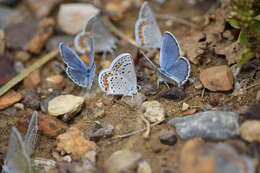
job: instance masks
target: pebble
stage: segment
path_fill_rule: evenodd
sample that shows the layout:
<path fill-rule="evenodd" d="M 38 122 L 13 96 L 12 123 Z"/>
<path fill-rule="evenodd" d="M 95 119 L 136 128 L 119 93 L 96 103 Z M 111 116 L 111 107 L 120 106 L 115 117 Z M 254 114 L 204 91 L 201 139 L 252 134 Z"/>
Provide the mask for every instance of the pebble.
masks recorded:
<path fill-rule="evenodd" d="M 185 115 L 189 115 L 193 114 L 197 112 L 197 109 L 193 108 L 195 109 L 191 109 L 186 111 L 182 113 L 183 117 Z"/>
<path fill-rule="evenodd" d="M 4 54 L 5 50 L 5 34 L 3 30 L 1 28 L 0 31 L 0 54 Z"/>
<path fill-rule="evenodd" d="M 40 70 L 38 69 L 36 70 L 35 70 L 28 75 L 24 80 L 23 83 L 24 87 L 28 89 L 32 89 L 36 87 L 36 86 L 40 84 L 41 80 L 40 75 Z"/>
<path fill-rule="evenodd" d="M 43 99 L 42 101 L 41 99 L 40 105 L 41 111 L 45 113 L 46 115 L 48 112 L 48 105 L 49 101 L 56 97 L 60 95 L 59 93 L 55 92 L 53 93 L 49 96 L 48 97 Z"/>
<path fill-rule="evenodd" d="M 105 110 L 103 109 L 97 109 L 99 110 L 95 111 L 93 117 L 96 119 L 100 119 L 104 117 L 105 115 Z"/>
<path fill-rule="evenodd" d="M 260 142 L 260 121 L 254 120 L 248 120 L 246 121 L 241 125 L 240 130 L 240 136 L 245 140 L 249 142 Z"/>
<path fill-rule="evenodd" d="M 137 169 L 137 173 L 152 173 L 152 171 L 151 167 L 147 161 L 144 160 L 140 162 Z"/>
<path fill-rule="evenodd" d="M 194 83 L 194 88 L 198 90 L 201 90 L 203 87 L 202 83 L 199 81 L 198 81 Z"/>
<path fill-rule="evenodd" d="M 58 85 L 62 83 L 63 83 L 64 79 L 65 78 L 61 75 L 53 75 L 48 77 L 47 76 L 46 81 L 53 84 Z"/>
<path fill-rule="evenodd" d="M 46 44 L 46 49 L 49 51 L 51 51 L 55 49 L 59 46 L 59 43 L 62 42 L 67 45 L 70 45 L 73 41 L 74 37 L 65 35 L 56 35 L 58 36 L 54 36 L 49 39 L 48 40 Z"/>
<path fill-rule="evenodd" d="M 114 102 L 114 96 L 112 95 L 103 95 L 102 100 L 103 105 L 112 105 Z"/>
<path fill-rule="evenodd" d="M 30 52 L 35 54 L 39 54 L 42 50 L 42 49 L 45 45 L 45 44 L 49 38 L 50 38 L 54 31 L 55 21 L 53 18 L 43 18 L 38 24 L 37 29 L 35 34 L 28 44 L 26 45 L 26 49 Z"/>
<path fill-rule="evenodd" d="M 23 98 L 22 102 L 25 106 L 34 110 L 39 109 L 40 105 L 40 96 L 37 92 L 36 89 L 30 89 L 26 91 L 23 95 L 24 95 L 24 100 Z"/>
<path fill-rule="evenodd" d="M 180 110 L 184 111 L 188 110 L 189 106 L 187 103 L 183 103 L 182 105 L 182 109 Z"/>
<path fill-rule="evenodd" d="M 55 117 L 51 116 L 53 115 L 44 114 L 40 112 L 38 112 L 39 130 L 42 134 L 47 136 L 50 137 L 55 137 L 61 133 L 64 132 L 67 127 L 64 123 Z M 29 123 L 30 117 L 28 116 L 22 116 L 18 121 L 18 129 L 22 131 L 26 132 Z"/>
<path fill-rule="evenodd" d="M 145 164 L 141 162 L 145 161 L 144 160 L 141 154 L 136 152 L 134 152 L 127 150 L 120 150 L 115 152 L 108 158 L 110 159 L 106 160 L 104 166 L 107 173 L 115 173 L 130 172 L 128 173 L 136 172 L 137 169 L 142 170 L 142 168 L 143 166 L 147 167 L 146 166 L 142 164 Z M 141 168 L 138 167 L 142 166 L 141 167 Z M 141 172 L 144 173 L 146 172 Z"/>
<path fill-rule="evenodd" d="M 57 116 L 65 114 L 74 114 L 78 113 L 81 109 L 82 106 L 84 102 L 84 98 L 82 97 L 71 95 L 62 95 L 58 96 L 49 101 L 48 106 L 48 113 L 52 115 Z"/>
<path fill-rule="evenodd" d="M 143 103 L 141 107 L 142 112 L 144 113 L 144 117 L 148 119 L 151 123 L 156 122 L 161 121 L 165 119 L 165 111 L 161 104 L 157 101 L 147 101 Z"/>
<path fill-rule="evenodd" d="M 172 133 L 168 133 L 159 137 L 161 143 L 167 145 L 175 145 L 177 141 L 177 137 L 175 133 L 171 132 Z"/>
<path fill-rule="evenodd" d="M 0 55 L 0 85 L 4 85 L 6 83 L 10 80 L 16 75 L 15 70 L 12 63 L 13 63 L 10 57 L 6 55 Z"/>
<path fill-rule="evenodd" d="M 132 108 L 136 108 L 140 107 L 145 100 L 146 100 L 146 96 L 143 94 L 139 92 L 140 93 L 138 93 L 132 97 L 122 97 L 121 100 L 123 102 Z"/>
<path fill-rule="evenodd" d="M 101 11 L 92 5 L 85 3 L 70 3 L 68 4 L 62 4 L 59 9 L 57 18 L 58 24 L 61 30 L 67 34 L 72 35 L 79 33 L 82 29 L 84 25 L 92 16 L 95 16 Z"/>
<path fill-rule="evenodd" d="M 15 59 L 19 61 L 25 62 L 29 60 L 31 57 L 31 56 L 28 52 L 24 51 L 16 51 L 14 56 L 14 60 Z"/>
<path fill-rule="evenodd" d="M 201 139 L 193 139 L 185 143 L 183 147 L 181 152 L 180 163 L 179 167 L 180 167 L 182 173 L 203 173 L 201 172 L 210 173 L 255 173 L 254 160 L 245 155 L 240 154 L 232 147 L 225 143 L 220 143 L 216 144 L 208 143 L 203 142 Z"/>
<path fill-rule="evenodd" d="M 92 141 L 97 142 L 101 139 L 104 138 L 109 138 L 113 136 L 113 131 L 114 129 L 113 125 L 109 124 L 105 127 L 100 128 L 95 131 L 90 135 L 90 140 Z"/>
<path fill-rule="evenodd" d="M 168 123 L 176 128 L 176 131 L 179 136 L 183 139 L 189 139 L 195 137 L 200 137 L 213 140 L 222 140 L 230 138 L 238 135 L 239 133 L 239 127 L 238 120 L 239 116 L 238 114 L 234 112 L 216 111 L 206 111 L 208 112 L 204 112 L 198 113 L 183 117 L 179 117 L 171 119 Z"/>
<path fill-rule="evenodd" d="M 7 93 L 0 97 L 0 110 L 4 109 L 18 102 L 22 99 L 22 95 L 19 93 L 13 90 L 8 91 Z"/>
<path fill-rule="evenodd" d="M 185 98 L 186 96 L 185 91 L 184 93 L 183 89 L 177 88 L 173 88 L 171 89 L 166 91 L 159 94 L 159 97 L 161 97 L 165 98 L 169 100 L 176 100 Z"/>
<path fill-rule="evenodd" d="M 84 138 L 84 134 L 78 129 L 73 127 L 66 132 L 62 134 L 57 137 L 57 151 L 64 153 L 71 154 L 74 159 L 79 158 L 80 158 L 86 154 L 86 152 L 88 152 L 96 149 L 96 144 L 93 142 L 89 141 Z"/>
<path fill-rule="evenodd" d="M 23 69 L 24 71 L 25 66 L 24 68 L 24 64 L 20 61 L 15 61 L 14 64 L 14 68 L 16 73 L 20 73 Z"/>
<path fill-rule="evenodd" d="M 206 68 L 208 69 L 203 69 L 200 73 L 200 79 L 204 87 L 212 91 L 228 91 L 232 89 L 233 87 L 233 81 L 234 79 L 232 71 L 229 67 L 225 65 L 220 65 L 222 66 L 217 66 Z"/>

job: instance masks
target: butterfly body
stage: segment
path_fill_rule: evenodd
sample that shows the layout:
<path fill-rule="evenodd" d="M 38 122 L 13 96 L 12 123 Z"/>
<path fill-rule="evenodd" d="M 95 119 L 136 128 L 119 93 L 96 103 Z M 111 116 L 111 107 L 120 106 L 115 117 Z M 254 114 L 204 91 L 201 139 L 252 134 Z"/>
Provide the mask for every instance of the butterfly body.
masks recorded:
<path fill-rule="evenodd" d="M 140 10 L 139 17 L 136 23 L 135 28 L 135 36 L 137 44 L 141 47 L 149 49 L 153 49 L 160 48 L 161 44 L 161 33 L 154 16 L 152 11 L 150 7 L 149 6 L 148 2 L 144 2 Z"/>
<path fill-rule="evenodd" d="M 86 66 L 86 65 L 79 57 L 74 51 L 67 46 L 62 43 L 60 45 L 60 51 L 63 58 L 64 62 L 67 66 L 66 72 L 68 76 L 73 82 L 82 87 L 86 88 L 90 90 L 92 86 L 93 81 L 95 76 L 95 70 L 94 55 L 94 51 L 92 39 L 89 39 L 87 44 L 90 49 L 89 60 L 89 66 Z"/>
<path fill-rule="evenodd" d="M 115 58 L 112 63 L 109 69 L 102 70 L 99 75 L 99 84 L 101 89 L 108 94 L 115 95 L 132 96 L 138 92 L 137 85 L 137 80 L 134 67 L 132 58 L 130 54 L 126 53 L 124 53 Z"/>

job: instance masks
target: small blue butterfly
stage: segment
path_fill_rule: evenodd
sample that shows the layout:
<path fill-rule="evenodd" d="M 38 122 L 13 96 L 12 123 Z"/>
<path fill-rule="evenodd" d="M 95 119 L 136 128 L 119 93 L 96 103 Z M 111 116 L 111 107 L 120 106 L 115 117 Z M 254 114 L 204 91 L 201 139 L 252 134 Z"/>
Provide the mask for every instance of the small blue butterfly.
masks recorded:
<path fill-rule="evenodd" d="M 188 80 L 190 73 L 190 64 L 188 60 L 180 55 L 180 48 L 178 43 L 174 36 L 169 32 L 164 32 L 162 40 L 162 44 L 160 52 L 160 57 L 159 59 L 160 67 L 158 67 L 141 51 L 144 56 L 148 62 L 152 65 L 153 69 L 155 69 L 159 75 L 158 79 L 157 81 L 159 86 L 159 82 L 165 82 L 165 84 L 169 83 L 180 86 L 184 84 Z"/>
<path fill-rule="evenodd" d="M 64 62 L 67 66 L 66 72 L 69 78 L 75 83 L 80 86 L 88 89 L 89 90 L 90 90 L 95 76 L 95 72 L 94 53 L 93 43 L 92 39 L 88 39 L 88 45 L 90 48 L 89 60 L 89 64 L 88 68 L 85 64 L 75 52 L 67 46 L 61 42 L 59 46 L 61 55 L 63 58 Z"/>

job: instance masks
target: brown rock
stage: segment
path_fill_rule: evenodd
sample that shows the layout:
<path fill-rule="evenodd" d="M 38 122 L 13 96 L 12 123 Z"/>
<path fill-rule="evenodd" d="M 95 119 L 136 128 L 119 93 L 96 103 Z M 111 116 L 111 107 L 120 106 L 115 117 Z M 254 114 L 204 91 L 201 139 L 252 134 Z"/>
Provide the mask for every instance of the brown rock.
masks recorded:
<path fill-rule="evenodd" d="M 227 91 L 232 89 L 233 87 L 233 74 L 231 70 L 228 66 L 224 65 L 220 65 L 222 66 L 216 66 L 205 69 L 201 71 L 200 75 L 200 79 L 204 87 L 212 91 Z"/>
<path fill-rule="evenodd" d="M 39 127 L 39 131 L 43 134 L 47 136 L 54 137 L 58 135 L 64 131 L 68 127 L 64 124 L 58 119 L 50 115 L 41 113 L 42 112 L 38 112 Z M 18 129 L 23 132 L 26 132 L 30 119 L 30 117 L 28 116 L 24 116 L 20 118 L 17 123 L 18 123 Z M 29 115 L 33 111 L 31 110 L 26 110 L 26 114 Z"/>
<path fill-rule="evenodd" d="M 30 51 L 32 53 L 40 53 L 40 52 L 51 35 L 53 34 L 55 23 L 54 19 L 50 18 L 46 18 L 42 20 L 41 20 L 38 25 L 36 32 L 36 33 L 32 39 L 27 45 L 26 47 L 28 51 Z"/>
<path fill-rule="evenodd" d="M 4 95 L 0 97 L 0 110 L 1 110 L 16 103 L 22 99 L 22 95 L 19 93 L 13 90 L 11 90 Z"/>
<path fill-rule="evenodd" d="M 9 56 L 4 55 L 0 55 L 0 85 L 2 85 L 6 83 L 14 77 L 16 73 L 11 60 L 9 57 Z"/>
<path fill-rule="evenodd" d="M 23 98 L 22 102 L 26 107 L 36 110 L 34 109 L 38 109 L 40 105 L 40 96 L 37 92 L 36 89 L 30 89 L 26 91 L 23 95 L 24 95 L 24 100 Z"/>
<path fill-rule="evenodd" d="M 48 77 L 47 76 L 46 81 L 51 83 L 54 84 L 58 85 L 62 83 L 64 81 L 64 77 L 61 75 L 53 75 Z"/>
<path fill-rule="evenodd" d="M 245 140 L 249 142 L 260 142 L 260 121 L 256 120 L 248 120 L 246 121 L 241 125 L 240 130 L 240 136 Z"/>
<path fill-rule="evenodd" d="M 28 89 L 31 89 L 36 87 L 40 82 L 41 81 L 40 76 L 40 70 L 36 70 L 32 72 L 25 78 L 25 80 L 23 82 L 24 87 Z"/>
<path fill-rule="evenodd" d="M 57 150 L 61 152 L 70 154 L 75 158 L 81 158 L 86 152 L 91 151 L 96 149 L 96 145 L 94 142 L 88 141 L 88 140 L 84 138 L 84 134 L 78 129 L 74 127 L 71 127 L 66 133 L 62 134 L 57 137 Z"/>
<path fill-rule="evenodd" d="M 193 114 L 197 112 L 197 109 L 193 108 L 195 109 L 191 109 L 186 111 L 181 114 L 183 115 L 189 115 Z"/>
<path fill-rule="evenodd" d="M 108 13 L 110 17 L 113 21 L 118 21 L 124 18 L 125 16 L 125 14 L 128 8 L 123 4 L 125 4 L 122 0 L 122 2 L 109 1 L 109 2 L 105 4 L 105 8 Z"/>

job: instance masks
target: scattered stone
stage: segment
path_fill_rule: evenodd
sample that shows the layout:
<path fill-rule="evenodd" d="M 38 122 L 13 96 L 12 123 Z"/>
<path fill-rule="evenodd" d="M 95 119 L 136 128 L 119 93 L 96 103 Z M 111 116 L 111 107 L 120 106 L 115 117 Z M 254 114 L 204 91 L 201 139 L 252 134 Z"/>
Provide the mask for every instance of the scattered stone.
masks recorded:
<path fill-rule="evenodd" d="M 67 34 L 73 35 L 79 33 L 82 29 L 84 25 L 92 16 L 95 16 L 101 11 L 92 5 L 85 3 L 70 3 L 68 4 L 62 4 L 59 9 L 58 14 L 58 19 L 57 17 L 58 24 L 61 30 Z"/>
<path fill-rule="evenodd" d="M 0 54 L 4 54 L 5 50 L 5 34 L 3 30 L 1 28 L 0 31 Z"/>
<path fill-rule="evenodd" d="M 96 119 L 100 119 L 104 117 L 105 115 L 105 110 L 104 109 L 100 109 L 96 111 L 95 110 L 93 117 Z"/>
<path fill-rule="evenodd" d="M 55 173 L 56 170 L 56 166 L 57 162 L 53 160 L 44 158 L 42 158 L 36 157 L 38 158 L 33 158 L 32 161 L 33 167 L 37 169 L 35 170 L 41 170 L 45 173 L 49 172 L 50 173 Z"/>
<path fill-rule="evenodd" d="M 64 79 L 65 78 L 61 75 L 53 75 L 48 77 L 47 76 L 46 81 L 56 85 L 58 85 L 62 83 L 63 83 Z"/>
<path fill-rule="evenodd" d="M 176 128 L 176 130 L 177 134 L 183 139 L 189 139 L 195 137 L 200 137 L 213 140 L 222 140 L 227 139 L 231 137 L 237 136 L 239 133 L 239 127 L 238 120 L 239 116 L 238 114 L 234 112 L 214 111 L 206 111 L 208 112 L 203 112 L 183 117 L 179 117 L 171 119 L 171 120 L 167 122 Z"/>
<path fill-rule="evenodd" d="M 193 108 L 195 109 L 191 109 L 186 111 L 181 114 L 183 115 L 189 115 L 193 114 L 197 112 L 197 109 Z"/>
<path fill-rule="evenodd" d="M 69 45 L 73 42 L 74 37 L 73 36 L 59 35 L 58 36 L 54 36 L 49 39 L 46 44 L 46 49 L 49 51 L 51 51 L 55 49 L 59 46 L 59 43 L 63 42 L 64 44 Z"/>
<path fill-rule="evenodd" d="M 52 34 L 53 34 L 55 23 L 54 19 L 50 18 L 46 18 L 42 20 L 39 23 L 35 34 L 28 44 L 26 45 L 26 49 L 30 52 L 36 54 L 40 53 L 45 44 Z"/>
<path fill-rule="evenodd" d="M 21 103 L 18 103 L 14 104 L 14 106 L 15 108 L 20 110 L 24 110 L 24 105 Z"/>
<path fill-rule="evenodd" d="M 0 110 L 4 109 L 18 102 L 22 99 L 22 95 L 19 93 L 13 90 L 8 91 L 7 93 L 0 97 Z"/>
<path fill-rule="evenodd" d="M 41 18 L 48 16 L 55 6 L 62 2 L 63 1 L 65 0 L 26 0 L 27 2 L 27 3 L 34 13 L 35 13 L 36 17 Z"/>
<path fill-rule="evenodd" d="M 181 152 L 180 167 L 182 173 L 200 173 L 204 172 L 211 173 L 233 173 L 237 172 L 242 173 L 255 173 L 254 161 L 249 157 L 239 153 L 233 148 L 229 145 L 224 143 L 212 144 L 206 143 L 199 139 L 193 139 L 186 142 Z"/>
<path fill-rule="evenodd" d="M 26 46 L 28 42 L 32 39 L 36 30 L 37 24 L 37 22 L 33 20 L 25 20 L 25 21 L 17 23 L 10 25 L 5 28 L 6 36 L 6 44 L 8 48 L 19 50 L 26 50 Z"/>
<path fill-rule="evenodd" d="M 2 85 L 6 83 L 10 80 L 16 75 L 14 67 L 13 67 L 11 59 L 10 60 L 9 56 L 4 55 L 0 55 L 0 85 Z"/>
<path fill-rule="evenodd" d="M 227 91 L 232 89 L 233 87 L 233 75 L 232 71 L 229 67 L 225 65 L 220 65 L 222 66 L 216 66 L 205 69 L 201 71 L 200 75 L 200 79 L 204 87 L 212 91 Z"/>
<path fill-rule="evenodd" d="M 24 80 L 23 83 L 24 87 L 28 89 L 32 89 L 36 87 L 41 81 L 40 74 L 40 70 L 38 69 L 36 70 L 35 70 L 28 75 Z"/>
<path fill-rule="evenodd" d="M 107 173 L 117 173 L 128 172 L 130 173 L 135 172 L 136 169 L 137 171 L 140 164 L 143 160 L 142 156 L 140 153 L 128 151 L 129 150 L 120 150 L 115 152 L 109 157 L 109 159 L 105 161 L 105 165 L 104 166 Z M 140 169 L 142 169 L 141 167 Z"/>
<path fill-rule="evenodd" d="M 203 87 L 202 83 L 199 81 L 198 81 L 194 83 L 194 88 L 198 90 L 201 90 Z"/>
<path fill-rule="evenodd" d="M 56 97 L 60 95 L 59 93 L 55 92 L 53 93 L 49 96 L 40 102 L 40 105 L 41 111 L 45 113 L 46 115 L 48 112 L 48 105 L 49 101 Z"/>
<path fill-rule="evenodd" d="M 152 170 L 148 162 L 144 160 L 140 162 L 137 169 L 137 173 L 152 173 Z"/>
<path fill-rule="evenodd" d="M 51 116 L 51 115 L 40 113 L 42 112 L 38 112 L 39 130 L 43 134 L 50 137 L 55 137 L 61 133 L 64 132 L 67 127 L 64 123 L 55 117 Z M 23 132 L 26 132 L 30 119 L 30 116 L 22 116 L 18 121 L 18 129 Z"/>
<path fill-rule="evenodd" d="M 114 96 L 110 95 L 103 95 L 102 99 L 102 103 L 105 105 L 112 105 L 114 102 Z"/>
<path fill-rule="evenodd" d="M 154 122 L 162 121 L 165 117 L 165 113 L 164 109 L 161 104 L 157 101 L 147 101 L 143 103 L 141 107 L 142 112 L 144 113 L 144 117 L 148 119 L 149 121 L 153 123 Z"/>
<path fill-rule="evenodd" d="M 184 111 L 188 110 L 189 106 L 187 103 L 183 103 L 182 106 L 182 111 Z"/>
<path fill-rule="evenodd" d="M 140 107 L 145 100 L 146 100 L 146 96 L 139 92 L 140 93 L 138 93 L 132 97 L 122 97 L 121 100 L 122 101 L 126 104 L 130 106 L 132 108 L 136 108 Z"/>
<path fill-rule="evenodd" d="M 24 62 L 28 61 L 31 57 L 31 56 L 28 52 L 24 51 L 16 51 L 14 57 L 16 60 Z"/>
<path fill-rule="evenodd" d="M 24 68 L 24 64 L 20 61 L 15 61 L 14 64 L 14 68 L 16 73 L 20 73 L 23 69 L 24 71 L 25 66 Z"/>
<path fill-rule="evenodd" d="M 25 106 L 34 110 L 38 109 L 40 105 L 40 95 L 38 94 L 36 89 L 30 89 L 26 91 L 24 95 L 23 93 L 24 97 L 24 100 L 23 98 L 22 102 Z"/>
<path fill-rule="evenodd" d="M 185 91 L 184 93 L 183 89 L 177 88 L 174 88 L 170 89 L 164 92 L 160 93 L 158 97 L 162 97 L 170 100 L 176 100 L 185 98 L 186 96 Z"/>
<path fill-rule="evenodd" d="M 171 132 L 172 133 L 168 133 L 159 137 L 161 143 L 167 145 L 175 145 L 177 141 L 177 137 L 175 133 Z"/>
<path fill-rule="evenodd" d="M 79 129 L 72 127 L 66 133 L 62 134 L 57 137 L 57 150 L 60 152 L 70 154 L 75 158 L 80 158 L 85 155 L 86 152 L 91 151 L 96 149 L 96 144 L 93 142 L 89 141 L 84 138 L 84 135 Z"/>
<path fill-rule="evenodd" d="M 240 136 L 245 140 L 249 142 L 260 142 L 260 121 L 254 120 L 248 120 L 246 121 L 241 125 L 240 130 Z"/>
<path fill-rule="evenodd" d="M 240 49 L 241 49 L 241 45 L 238 44 L 240 43 L 235 42 L 231 41 L 233 42 L 228 42 L 223 44 L 223 41 L 222 44 L 217 44 L 215 48 L 214 49 L 215 53 L 219 55 L 223 55 L 225 56 L 227 60 L 229 65 L 235 64 L 236 63 L 238 54 Z"/>
<path fill-rule="evenodd" d="M 90 140 L 96 142 L 97 142 L 102 138 L 109 138 L 113 136 L 113 132 L 114 128 L 113 125 L 109 124 L 105 127 L 100 128 L 93 132 L 90 136 Z"/>
<path fill-rule="evenodd" d="M 62 115 L 65 114 L 74 114 L 78 113 L 81 109 L 82 106 L 84 102 L 84 99 L 85 98 L 72 95 L 62 95 L 58 96 L 49 101 L 48 106 L 48 110 L 49 114 L 56 116 Z"/>

